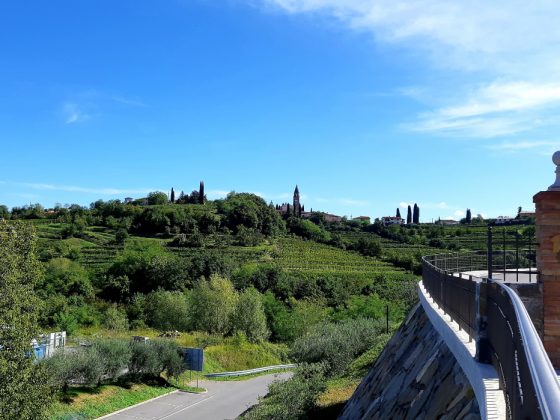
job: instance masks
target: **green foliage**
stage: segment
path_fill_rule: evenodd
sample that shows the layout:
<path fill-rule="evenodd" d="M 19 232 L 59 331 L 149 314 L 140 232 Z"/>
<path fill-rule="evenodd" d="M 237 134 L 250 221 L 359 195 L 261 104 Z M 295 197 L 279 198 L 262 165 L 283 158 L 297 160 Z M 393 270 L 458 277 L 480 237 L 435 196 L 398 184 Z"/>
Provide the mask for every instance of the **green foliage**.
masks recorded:
<path fill-rule="evenodd" d="M 158 377 L 164 372 L 170 377 L 177 377 L 183 370 L 183 364 L 180 347 L 174 341 L 162 339 L 157 340 L 152 340 L 146 343 L 136 342 L 131 343 L 131 357 L 128 366 L 130 373 L 137 376 L 145 376 Z"/>
<path fill-rule="evenodd" d="M 344 372 L 355 357 L 361 354 L 370 348 L 375 338 L 382 331 L 381 322 L 364 318 L 344 321 L 339 323 L 325 322 L 316 325 L 309 330 L 308 334 L 297 339 L 292 346 L 291 355 L 293 359 L 299 362 L 315 363 L 322 362 L 328 366 L 327 371 L 329 375 L 335 375 Z"/>
<path fill-rule="evenodd" d="M 151 205 L 158 205 L 165 204 L 168 202 L 167 195 L 166 193 L 160 192 L 150 192 L 147 197 L 148 204 Z"/>
<path fill-rule="evenodd" d="M 78 295 L 83 297 L 90 298 L 94 296 L 94 291 L 89 277 L 89 273 L 78 263 L 65 258 L 54 258 L 45 264 L 44 276 L 39 284 L 37 288 L 43 296 L 48 296 L 52 294 L 60 294 L 66 296 Z"/>
<path fill-rule="evenodd" d="M 241 417 L 245 419 L 255 420 L 266 419 L 283 420 L 304 419 L 308 418 L 309 412 L 313 409 L 320 394 L 325 391 L 326 387 L 324 372 L 324 367 L 319 364 L 312 365 L 302 364 L 296 371 L 292 378 L 284 382 L 275 381 L 269 387 L 269 392 L 267 396 L 259 398 L 259 404 L 255 406 Z"/>
<path fill-rule="evenodd" d="M 189 309 L 187 299 L 184 293 L 159 290 L 145 296 L 144 300 L 143 317 L 147 325 L 162 331 L 169 331 L 173 330 L 184 331 L 188 330 L 189 320 Z"/>
<path fill-rule="evenodd" d="M 387 334 L 383 333 L 376 336 L 373 341 L 370 348 L 350 363 L 348 370 L 348 376 L 356 378 L 360 378 L 367 374 L 367 372 L 371 369 L 388 342 L 391 338 L 391 334 Z"/>
<path fill-rule="evenodd" d="M 30 342 L 38 333 L 38 319 L 40 302 L 34 292 L 34 287 L 38 279 L 38 264 L 35 257 L 35 233 L 30 225 L 0 221 L 0 344 L 2 348 L 0 352 L 0 418 L 13 419 L 28 419 L 45 418 L 45 413 L 52 401 L 45 372 L 42 366 L 33 363 L 33 358 L 25 355 L 31 352 Z"/>
<path fill-rule="evenodd" d="M 328 243 L 331 239 L 330 233 L 322 228 L 311 221 L 294 217 L 289 218 L 287 223 L 289 231 L 294 234 L 306 239 L 312 240 L 318 242 Z"/>
<path fill-rule="evenodd" d="M 241 293 L 238 300 L 236 308 L 233 314 L 233 329 L 243 333 L 250 342 L 257 342 L 266 340 L 270 334 L 267 325 L 267 321 L 262 300 L 261 294 L 254 289 L 250 288 Z"/>
<path fill-rule="evenodd" d="M 128 319 L 125 313 L 117 307 L 113 305 L 108 308 L 105 312 L 104 317 L 104 325 L 107 329 L 112 330 L 119 331 L 128 330 L 129 326 Z"/>
<path fill-rule="evenodd" d="M 110 381 L 114 381 L 123 374 L 124 369 L 127 368 L 132 352 L 130 344 L 124 340 L 108 339 L 96 340 L 93 344 L 93 351 L 97 352 L 104 365 L 103 368 L 103 373 Z"/>
<path fill-rule="evenodd" d="M 284 231 L 284 225 L 277 211 L 272 207 L 268 206 L 262 198 L 254 194 L 231 192 L 226 199 L 217 201 L 217 206 L 218 212 L 224 216 L 224 223 L 226 227 L 237 234 L 241 226 L 261 233 L 266 236 L 275 236 Z"/>
<path fill-rule="evenodd" d="M 225 334 L 229 333 L 232 328 L 232 317 L 237 305 L 238 295 L 229 279 L 214 275 L 208 280 L 200 280 L 193 289 L 189 296 L 189 305 L 191 309 L 191 324 L 193 329 L 210 333 Z"/>
<path fill-rule="evenodd" d="M 299 301 L 291 299 L 289 308 L 275 299 L 271 294 L 267 294 L 264 298 L 265 312 L 273 335 L 278 341 L 291 342 L 297 338 L 302 336 L 314 325 L 329 317 L 331 309 L 325 306 L 324 302 L 308 300 L 303 300 Z"/>

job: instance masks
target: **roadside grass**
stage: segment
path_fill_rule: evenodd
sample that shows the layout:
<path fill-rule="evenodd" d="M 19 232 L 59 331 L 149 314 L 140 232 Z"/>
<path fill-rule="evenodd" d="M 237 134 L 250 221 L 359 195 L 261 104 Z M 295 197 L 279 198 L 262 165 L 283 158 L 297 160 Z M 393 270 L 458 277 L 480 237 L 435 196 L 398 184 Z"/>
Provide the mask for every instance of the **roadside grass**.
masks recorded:
<path fill-rule="evenodd" d="M 176 389 L 168 385 L 163 382 L 156 385 L 150 384 L 134 384 L 129 386 L 109 385 L 103 385 L 97 389 L 79 387 L 71 388 L 66 396 L 61 394 L 58 400 L 51 409 L 49 413 L 49 419 L 56 420 L 93 419 L 131 406 L 150 399 L 172 392 Z"/>

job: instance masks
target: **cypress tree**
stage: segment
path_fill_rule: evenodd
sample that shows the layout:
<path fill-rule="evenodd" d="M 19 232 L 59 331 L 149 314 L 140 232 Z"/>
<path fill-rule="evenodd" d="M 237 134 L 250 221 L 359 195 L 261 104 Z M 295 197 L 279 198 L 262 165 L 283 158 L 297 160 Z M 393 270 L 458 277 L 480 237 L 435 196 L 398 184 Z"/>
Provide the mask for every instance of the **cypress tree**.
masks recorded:
<path fill-rule="evenodd" d="M 401 215 L 400 210 L 401 209 L 397 208 L 396 213 L 396 217 L 401 218 Z"/>
<path fill-rule="evenodd" d="M 204 183 L 202 180 L 200 183 L 199 191 L 199 195 L 198 200 L 199 198 L 199 204 L 204 204 L 205 200 L 204 191 Z"/>
<path fill-rule="evenodd" d="M 173 186 L 171 190 L 170 199 L 171 203 L 174 203 L 175 201 L 175 193 L 173 188 Z"/>
<path fill-rule="evenodd" d="M 415 202 L 413 212 L 413 223 L 415 224 L 419 224 L 419 208 Z"/>
<path fill-rule="evenodd" d="M 411 224 L 412 222 L 412 214 L 411 207 L 412 206 L 408 205 L 407 218 L 407 224 Z"/>
<path fill-rule="evenodd" d="M 472 210 L 468 209 L 466 211 L 466 223 L 469 224 L 471 223 L 472 219 L 471 211 Z"/>

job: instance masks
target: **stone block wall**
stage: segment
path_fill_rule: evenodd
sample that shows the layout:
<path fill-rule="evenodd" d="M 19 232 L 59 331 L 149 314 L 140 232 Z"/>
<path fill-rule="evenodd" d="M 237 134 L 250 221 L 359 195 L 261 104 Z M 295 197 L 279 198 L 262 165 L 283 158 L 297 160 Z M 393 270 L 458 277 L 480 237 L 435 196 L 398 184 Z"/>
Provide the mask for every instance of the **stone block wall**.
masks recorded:
<path fill-rule="evenodd" d="M 480 418 L 479 408 L 472 387 L 453 355 L 432 325 L 422 307 L 418 305 L 411 313 L 407 320 L 389 342 L 368 374 L 364 379 L 346 405 L 341 415 L 340 419 L 416 419 L 420 418 L 450 420 L 472 420 Z"/>

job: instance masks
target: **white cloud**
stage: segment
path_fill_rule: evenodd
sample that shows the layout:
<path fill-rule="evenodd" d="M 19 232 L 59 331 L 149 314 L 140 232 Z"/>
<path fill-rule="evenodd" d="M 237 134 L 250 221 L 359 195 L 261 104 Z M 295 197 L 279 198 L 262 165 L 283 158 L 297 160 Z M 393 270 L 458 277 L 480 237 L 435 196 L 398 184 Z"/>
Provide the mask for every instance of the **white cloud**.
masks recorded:
<path fill-rule="evenodd" d="M 459 217 L 461 218 L 465 216 L 465 212 L 461 210 L 457 210 L 454 212 L 454 216 Z"/>
<path fill-rule="evenodd" d="M 72 124 L 82 122 L 89 120 L 91 116 L 82 110 L 82 109 L 78 104 L 74 103 L 66 103 L 63 107 L 63 111 L 65 116 L 65 120 L 66 124 Z"/>
<path fill-rule="evenodd" d="M 514 152 L 537 151 L 541 153 L 549 155 L 551 154 L 560 147 L 560 140 L 554 141 L 525 140 L 523 141 L 518 141 L 514 142 L 510 141 L 489 145 L 487 147 L 488 149 L 495 150 L 503 152 Z"/>
<path fill-rule="evenodd" d="M 158 191 L 158 189 L 151 188 L 135 189 L 104 188 L 90 188 L 77 186 L 61 185 L 38 183 L 17 183 L 19 185 L 33 189 L 40 190 L 75 192 L 79 192 L 91 194 L 106 195 L 114 196 L 115 195 L 138 194 L 146 194 L 153 191 Z"/>
<path fill-rule="evenodd" d="M 230 193 L 230 191 L 222 190 L 210 190 L 206 192 L 207 197 L 211 199 L 215 199 L 224 198 Z"/>
<path fill-rule="evenodd" d="M 335 201 L 340 204 L 348 206 L 365 206 L 370 205 L 368 201 L 352 199 L 345 198 L 341 198 L 336 200 Z"/>
<path fill-rule="evenodd" d="M 431 86 L 402 87 L 399 93 L 429 105 L 433 110 L 420 114 L 417 121 L 402 126 L 415 131 L 437 133 L 449 136 L 493 138 L 531 131 L 543 125 L 560 128 L 560 122 L 546 117 L 557 114 L 560 107 L 560 57 L 557 52 L 560 41 L 560 2 L 552 0 L 534 1 L 510 0 L 450 2 L 446 0 L 312 0 L 261 0 L 261 4 L 286 13 L 328 16 L 351 29 L 371 34 L 378 44 L 399 47 L 399 54 L 408 51 L 419 65 L 425 63 L 445 71 L 456 70 L 456 77 L 443 77 L 449 82 L 432 82 Z"/>
<path fill-rule="evenodd" d="M 131 106 L 136 107 L 147 107 L 147 106 L 144 102 L 139 99 L 135 98 L 131 98 L 119 95 L 115 95 L 110 98 L 114 101 L 122 104 Z"/>
<path fill-rule="evenodd" d="M 495 137 L 514 134 L 536 128 L 545 123 L 538 115 L 542 114 L 546 115 L 547 111 L 560 105 L 560 83 L 502 82 L 494 82 L 476 89 L 469 94 L 467 99 L 462 103 L 440 108 L 434 111 L 422 114 L 418 122 L 409 126 L 415 131 L 440 132 L 478 137 Z"/>

